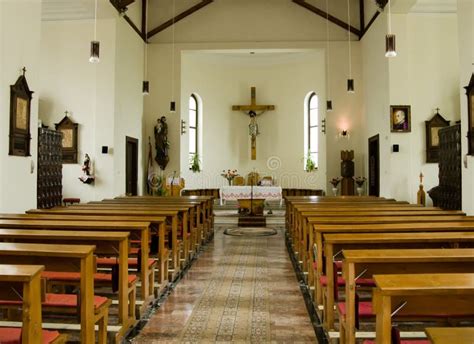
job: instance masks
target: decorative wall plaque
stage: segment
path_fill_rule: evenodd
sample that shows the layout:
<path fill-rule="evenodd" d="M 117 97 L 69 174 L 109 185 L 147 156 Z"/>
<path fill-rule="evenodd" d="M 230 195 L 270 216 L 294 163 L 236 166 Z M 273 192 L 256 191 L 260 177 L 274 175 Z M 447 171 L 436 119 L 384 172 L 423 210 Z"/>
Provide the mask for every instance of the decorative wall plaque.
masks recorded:
<path fill-rule="evenodd" d="M 31 139 L 30 128 L 30 115 L 32 94 L 35 92 L 30 91 L 25 75 L 27 69 L 23 68 L 23 73 L 17 80 L 15 84 L 10 86 L 10 120 L 9 143 L 9 155 L 20 156 L 30 156 L 30 143 Z"/>
<path fill-rule="evenodd" d="M 438 133 L 440 129 L 449 126 L 450 121 L 445 120 L 439 113 L 439 109 L 436 109 L 437 113 L 429 121 L 425 121 L 426 135 L 426 163 L 439 163 L 439 137 Z"/>
<path fill-rule="evenodd" d="M 62 133 L 62 162 L 65 164 L 72 164 L 77 163 L 78 155 L 78 124 L 73 122 L 69 117 L 66 110 L 65 116 L 59 123 L 55 124 L 56 129 Z"/>

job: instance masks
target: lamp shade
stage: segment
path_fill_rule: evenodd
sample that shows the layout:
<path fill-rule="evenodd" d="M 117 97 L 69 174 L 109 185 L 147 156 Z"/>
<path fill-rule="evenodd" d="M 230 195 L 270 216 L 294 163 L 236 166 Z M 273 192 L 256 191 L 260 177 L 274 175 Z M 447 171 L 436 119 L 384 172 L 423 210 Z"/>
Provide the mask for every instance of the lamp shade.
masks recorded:
<path fill-rule="evenodd" d="M 386 37 L 386 51 L 385 56 L 388 57 L 393 57 L 397 56 L 396 47 L 396 38 L 394 34 L 387 34 Z"/>
<path fill-rule="evenodd" d="M 356 92 L 355 91 L 354 84 L 354 79 L 348 79 L 347 82 L 347 92 L 352 93 Z"/>
<path fill-rule="evenodd" d="M 99 58 L 100 50 L 100 42 L 98 41 L 91 41 L 91 45 L 89 62 L 93 63 L 97 63 L 101 60 Z"/>
<path fill-rule="evenodd" d="M 332 104 L 332 100 L 327 100 L 326 105 L 326 110 L 328 111 L 332 111 L 333 109 Z"/>
<path fill-rule="evenodd" d="M 143 87 L 142 89 L 143 95 L 149 95 L 149 81 L 143 81 Z"/>

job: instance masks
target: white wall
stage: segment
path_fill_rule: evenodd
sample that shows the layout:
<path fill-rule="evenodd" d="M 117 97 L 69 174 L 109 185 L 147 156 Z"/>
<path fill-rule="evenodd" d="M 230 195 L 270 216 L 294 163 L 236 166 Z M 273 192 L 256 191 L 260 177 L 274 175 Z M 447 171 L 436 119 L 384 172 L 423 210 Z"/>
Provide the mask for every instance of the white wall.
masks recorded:
<path fill-rule="evenodd" d="M 467 141 L 465 138 L 468 123 L 467 118 L 468 114 L 467 109 L 467 98 L 463 87 L 467 86 L 474 70 L 473 66 L 474 60 L 474 4 L 472 0 L 457 0 L 458 9 L 457 13 L 458 17 L 458 40 L 460 75 L 459 90 L 460 96 L 461 122 L 461 133 L 462 155 L 467 161 L 467 168 L 462 167 L 463 193 L 463 210 L 470 215 L 474 215 L 474 156 L 466 156 L 467 152 Z"/>
<path fill-rule="evenodd" d="M 2 86 L 0 90 L 0 208 L 1 212 L 22 212 L 28 209 L 36 207 L 36 183 L 37 129 L 39 89 L 39 63 L 41 22 L 40 24 L 41 6 L 41 1 L 27 1 L 5 0 L 0 2 L 0 81 Z M 35 92 L 31 104 L 31 114 L 30 125 L 32 138 L 30 148 L 31 157 L 8 156 L 8 143 L 10 112 L 10 85 L 14 84 L 18 78 L 23 67 L 27 69 L 26 76 L 30 89 Z M 21 13 L 21 23 L 17 14 Z M 34 170 L 30 170 L 33 164 Z"/>
<path fill-rule="evenodd" d="M 79 124 L 78 151 L 78 164 L 63 164 L 63 197 L 77 197 L 84 201 L 88 201 L 109 195 L 113 195 L 113 155 L 102 155 L 99 148 L 103 145 L 114 147 L 114 109 L 115 57 L 115 19 L 106 19 L 98 21 L 98 38 L 101 43 L 101 61 L 97 64 L 91 64 L 88 60 L 90 42 L 93 37 L 93 22 L 89 20 L 79 21 L 54 21 L 42 23 L 41 50 L 40 99 L 40 119 L 51 128 L 63 118 L 65 109 L 70 111 L 72 120 Z M 81 166 L 86 152 L 91 157 L 96 177 L 94 184 L 84 184 L 77 179 L 81 174 Z"/>
<path fill-rule="evenodd" d="M 98 39 L 101 43 L 100 63 L 96 64 L 89 63 L 88 58 L 90 42 L 93 36 L 93 22 L 88 20 L 76 21 L 55 21 L 42 23 L 41 54 L 40 117 L 44 123 L 52 127 L 63 118 L 65 110 L 70 110 L 72 119 L 79 124 L 79 159 L 77 164 L 63 164 L 63 197 L 78 197 L 85 202 L 125 193 L 125 136 L 130 136 L 141 140 L 142 126 L 143 97 L 141 93 L 141 84 L 143 76 L 143 42 L 122 18 L 103 19 L 98 21 Z M 81 173 L 81 166 L 85 152 L 92 158 L 96 181 L 89 185 L 81 183 L 78 178 Z M 141 186 L 143 168 L 140 153 L 139 158 L 139 183 Z M 101 154 L 101 146 L 109 146 L 109 154 Z"/>
<path fill-rule="evenodd" d="M 366 89 L 365 103 L 367 118 L 366 138 L 380 133 L 380 147 L 381 195 L 416 203 L 416 195 L 418 188 L 418 176 L 422 171 L 425 176 L 424 185 L 426 191 L 438 184 L 438 164 L 426 164 L 425 121 L 432 118 L 435 108 L 439 107 L 442 115 L 453 123 L 459 119 L 459 69 L 457 41 L 453 39 L 457 34 L 457 23 L 456 16 L 452 14 L 426 14 L 412 13 L 408 14 L 392 14 L 393 31 L 396 35 L 398 57 L 388 59 L 384 55 L 385 35 L 387 31 L 386 14 L 380 15 L 370 30 L 362 40 L 364 81 Z M 411 105 L 411 133 L 390 133 L 390 105 Z M 392 144 L 399 144 L 400 153 L 392 153 Z M 428 205 L 432 200 L 427 197 Z"/>
<path fill-rule="evenodd" d="M 303 109 L 303 100 L 289 100 L 287 94 L 280 96 L 283 87 L 303 94 L 302 99 L 310 90 L 309 86 L 303 88 L 305 78 L 298 74 L 289 76 L 289 70 L 301 71 L 298 66 L 299 62 L 288 68 L 285 80 L 281 75 L 265 75 L 261 65 L 250 66 L 241 72 L 227 71 L 223 65 L 219 70 L 215 64 L 210 72 L 205 73 L 201 67 L 186 67 L 182 60 L 188 54 L 194 55 L 190 61 L 195 59 L 196 51 L 219 52 L 232 50 L 237 51 L 257 49 L 278 52 L 300 50 L 316 50 L 324 52 L 325 44 L 314 42 L 303 42 L 299 43 L 281 42 L 276 43 L 260 42 L 261 43 L 195 44 L 175 44 L 175 71 L 174 92 L 177 103 L 177 113 L 169 114 L 169 103 L 171 99 L 171 88 L 172 62 L 171 45 L 165 44 L 151 44 L 149 51 L 149 77 L 151 85 L 151 94 L 145 101 L 146 136 L 153 136 L 153 128 L 159 116 L 166 115 L 169 128 L 170 161 L 164 174 L 171 175 L 174 171 L 183 172 L 188 170 L 187 153 L 187 143 L 182 145 L 180 134 L 180 120 L 183 115 L 187 118 L 187 106 L 189 93 L 193 87 L 184 85 L 192 69 L 194 74 L 201 74 L 201 80 L 205 79 L 206 85 L 201 85 L 220 102 L 215 107 L 207 110 L 206 96 L 196 91 L 204 99 L 204 114 L 224 111 L 229 112 L 230 105 L 250 102 L 250 84 L 257 82 L 257 99 L 259 103 L 269 103 L 277 105 L 277 111 L 264 114 L 259 120 L 262 135 L 257 138 L 258 156 L 264 159 L 254 165 L 243 160 L 249 156 L 247 145 L 240 152 L 226 153 L 238 155 L 238 164 L 229 162 L 208 164 L 209 157 L 204 157 L 204 168 L 215 177 L 223 168 L 236 168 L 246 174 L 253 166 L 263 171 L 270 156 L 283 154 L 286 172 L 299 170 L 298 175 L 301 180 L 284 182 L 285 186 L 304 187 L 309 186 L 326 188 L 328 178 L 340 176 L 340 149 L 355 149 L 356 153 L 361 152 L 360 142 L 362 85 L 360 63 L 359 43 L 353 41 L 353 75 L 356 80 L 357 93 L 351 96 L 345 91 L 348 72 L 348 53 L 347 42 L 331 42 L 331 93 L 335 110 L 328 115 L 327 158 L 322 157 L 319 165 L 332 174 L 326 176 L 322 171 L 310 176 L 302 171 L 303 145 L 296 143 L 291 159 L 285 155 L 289 150 L 272 147 L 272 141 L 264 141 L 264 133 L 267 121 L 271 122 L 280 107 L 283 113 L 278 131 L 281 146 L 285 142 L 284 133 L 288 133 L 287 141 L 298 140 L 298 133 L 302 134 L 303 125 L 296 124 L 294 119 L 288 120 L 288 114 L 296 111 L 301 113 Z M 322 108 L 322 119 L 325 114 L 324 56 L 322 52 L 319 58 L 307 63 L 306 66 L 316 79 L 309 82 L 321 82 Z M 235 125 L 242 128 L 240 140 L 248 145 L 246 132 L 248 123 L 246 116 L 230 112 L 229 116 L 233 115 Z M 215 126 L 214 132 L 209 132 L 217 139 L 225 137 L 228 126 Z M 351 136 L 350 140 L 341 140 L 337 134 L 343 127 L 349 130 Z M 211 186 L 221 182 L 225 179 L 207 176 L 204 182 Z M 358 173 L 363 173 L 363 165 L 360 154 L 356 162 Z M 188 188 L 198 181 L 198 176 L 188 176 Z M 296 131 L 286 130 L 287 122 L 295 125 Z M 225 80 L 229 84 L 225 87 L 219 87 Z M 235 68 L 231 63 L 227 69 Z M 212 121 L 207 121 L 213 127 Z M 184 158 L 180 162 L 180 155 Z"/>

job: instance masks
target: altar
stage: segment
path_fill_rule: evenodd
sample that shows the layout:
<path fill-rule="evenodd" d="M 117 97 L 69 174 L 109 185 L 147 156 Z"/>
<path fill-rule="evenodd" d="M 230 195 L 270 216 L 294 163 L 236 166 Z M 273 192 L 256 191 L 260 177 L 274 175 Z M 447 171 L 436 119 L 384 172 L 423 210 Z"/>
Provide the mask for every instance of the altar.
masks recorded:
<path fill-rule="evenodd" d="M 219 189 L 220 197 L 220 202 L 222 206 L 227 200 L 236 201 L 240 199 L 264 199 L 267 201 L 278 201 L 282 202 L 282 188 L 278 186 L 253 186 L 253 198 L 252 195 L 252 186 L 224 186 Z"/>

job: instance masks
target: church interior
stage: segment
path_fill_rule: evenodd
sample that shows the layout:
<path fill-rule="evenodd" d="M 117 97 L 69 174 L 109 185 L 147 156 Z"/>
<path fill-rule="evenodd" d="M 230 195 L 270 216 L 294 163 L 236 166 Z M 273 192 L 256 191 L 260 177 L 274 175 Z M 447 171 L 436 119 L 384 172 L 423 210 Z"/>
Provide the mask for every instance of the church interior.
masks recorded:
<path fill-rule="evenodd" d="M 0 0 L 0 343 L 216 343 L 474 344 L 474 9 L 474 0 Z"/>

